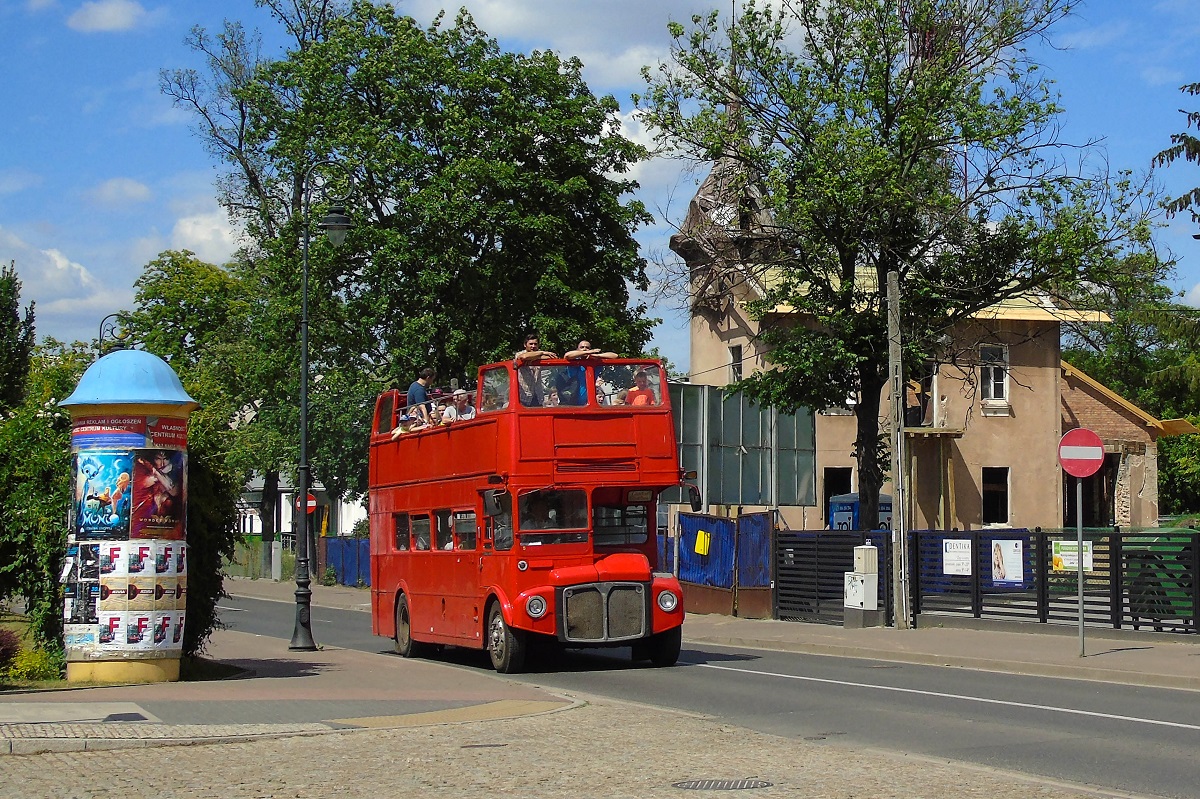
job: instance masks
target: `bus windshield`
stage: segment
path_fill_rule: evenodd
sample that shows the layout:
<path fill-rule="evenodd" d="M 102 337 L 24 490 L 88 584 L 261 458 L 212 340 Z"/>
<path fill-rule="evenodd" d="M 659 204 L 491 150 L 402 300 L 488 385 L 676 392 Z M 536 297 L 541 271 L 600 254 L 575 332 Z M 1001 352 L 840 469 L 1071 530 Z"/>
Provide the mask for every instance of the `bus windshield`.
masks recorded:
<path fill-rule="evenodd" d="M 518 499 L 518 520 L 521 544 L 526 545 L 535 545 L 565 543 L 581 543 L 587 541 L 587 503 L 586 492 L 582 490 L 540 490 L 522 493 Z"/>
<path fill-rule="evenodd" d="M 592 515 L 594 534 L 594 545 L 599 546 L 642 544 L 647 541 L 649 533 L 647 506 L 638 504 L 630 505 L 622 504 L 610 505 L 597 503 L 593 507 Z"/>

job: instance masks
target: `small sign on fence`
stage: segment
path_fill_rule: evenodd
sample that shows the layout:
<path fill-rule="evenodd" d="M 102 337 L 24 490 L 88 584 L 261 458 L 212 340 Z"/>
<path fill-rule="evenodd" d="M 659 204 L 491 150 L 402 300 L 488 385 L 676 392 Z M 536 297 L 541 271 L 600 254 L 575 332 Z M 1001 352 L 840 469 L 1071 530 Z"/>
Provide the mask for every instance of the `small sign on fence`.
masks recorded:
<path fill-rule="evenodd" d="M 1052 549 L 1052 570 L 1057 571 L 1074 571 L 1079 569 L 1079 548 L 1077 542 L 1071 541 L 1052 541 L 1051 545 Z M 1083 541 L 1083 570 L 1090 571 L 1094 569 L 1093 550 L 1093 541 Z"/>
<path fill-rule="evenodd" d="M 970 539 L 944 539 L 942 543 L 943 553 L 943 574 L 949 576 L 970 576 L 972 572 L 972 548 Z"/>

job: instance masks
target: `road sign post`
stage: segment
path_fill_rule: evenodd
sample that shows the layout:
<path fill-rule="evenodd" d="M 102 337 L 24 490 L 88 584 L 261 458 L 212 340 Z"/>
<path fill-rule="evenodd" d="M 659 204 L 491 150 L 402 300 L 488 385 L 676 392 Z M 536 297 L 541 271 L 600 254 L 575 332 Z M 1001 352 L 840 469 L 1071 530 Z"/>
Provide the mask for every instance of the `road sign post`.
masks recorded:
<path fill-rule="evenodd" d="M 1075 477 L 1076 487 L 1077 563 L 1078 614 L 1080 657 L 1085 657 L 1084 616 L 1084 563 L 1082 521 L 1082 479 L 1094 475 L 1102 466 L 1105 458 L 1103 442 L 1095 432 L 1085 428 L 1078 428 L 1068 431 L 1062 436 L 1058 448 L 1058 457 L 1060 464 L 1065 472 Z"/>

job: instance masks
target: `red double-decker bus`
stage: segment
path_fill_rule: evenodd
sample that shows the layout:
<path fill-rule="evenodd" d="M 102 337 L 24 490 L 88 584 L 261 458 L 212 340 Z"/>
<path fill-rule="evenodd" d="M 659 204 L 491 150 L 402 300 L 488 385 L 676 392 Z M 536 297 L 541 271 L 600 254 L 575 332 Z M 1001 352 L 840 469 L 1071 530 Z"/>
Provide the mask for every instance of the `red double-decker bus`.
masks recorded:
<path fill-rule="evenodd" d="M 409 432 L 403 394 L 393 389 L 378 397 L 371 437 L 369 490 L 373 632 L 393 639 L 401 656 L 421 656 L 440 644 L 487 650 L 494 668 L 504 673 L 520 671 L 529 648 L 540 643 L 569 647 L 632 646 L 633 657 L 667 667 L 679 659 L 683 615 L 681 586 L 673 575 L 658 570 L 657 503 L 660 492 L 682 482 L 664 370 L 658 361 L 590 358 L 578 361 L 546 360 L 531 365 L 493 364 L 481 368 L 473 395 L 474 418 Z"/>

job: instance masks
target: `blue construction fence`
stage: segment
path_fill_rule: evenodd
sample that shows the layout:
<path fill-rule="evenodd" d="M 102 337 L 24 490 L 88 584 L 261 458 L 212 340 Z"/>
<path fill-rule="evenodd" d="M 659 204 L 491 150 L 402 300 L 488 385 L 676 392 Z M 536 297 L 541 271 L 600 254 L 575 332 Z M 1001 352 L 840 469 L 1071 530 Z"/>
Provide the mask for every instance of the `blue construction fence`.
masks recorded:
<path fill-rule="evenodd" d="M 772 512 L 743 514 L 735 519 L 700 514 L 680 513 L 679 518 L 679 579 L 687 583 L 728 589 L 769 587 L 771 583 L 771 541 L 774 528 L 774 517 Z"/>
<path fill-rule="evenodd" d="M 371 585 L 370 565 L 370 541 L 366 538 L 329 537 L 320 539 L 324 550 L 323 562 L 326 569 L 332 568 L 337 575 L 337 584 L 354 587 Z M 318 578 L 324 577 L 321 573 Z"/>

